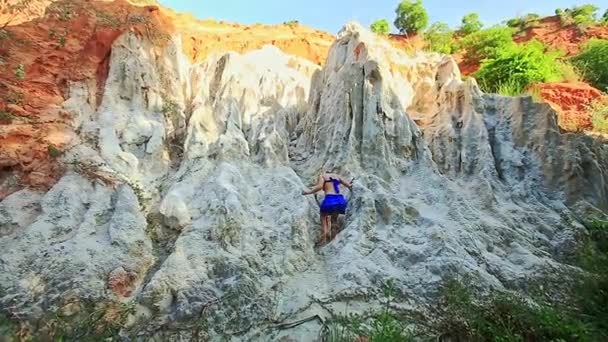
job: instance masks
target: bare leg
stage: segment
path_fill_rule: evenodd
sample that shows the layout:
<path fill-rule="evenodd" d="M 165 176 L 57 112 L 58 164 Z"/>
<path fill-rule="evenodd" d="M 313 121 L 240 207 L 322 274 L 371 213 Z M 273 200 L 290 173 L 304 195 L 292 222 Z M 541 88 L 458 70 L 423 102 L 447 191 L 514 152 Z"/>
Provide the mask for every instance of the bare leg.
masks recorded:
<path fill-rule="evenodd" d="M 318 244 L 321 244 L 326 238 L 327 233 L 328 231 L 327 218 L 328 216 L 322 213 L 321 212 L 320 219 L 322 226 L 322 231 L 319 238 Z"/>
<path fill-rule="evenodd" d="M 333 226 L 334 227 L 330 227 L 331 236 L 332 240 L 338 233 L 340 231 L 340 227 L 338 221 L 338 214 L 334 214 L 332 215 L 331 216 L 331 223 Z M 335 232 L 334 230 L 335 228 Z"/>

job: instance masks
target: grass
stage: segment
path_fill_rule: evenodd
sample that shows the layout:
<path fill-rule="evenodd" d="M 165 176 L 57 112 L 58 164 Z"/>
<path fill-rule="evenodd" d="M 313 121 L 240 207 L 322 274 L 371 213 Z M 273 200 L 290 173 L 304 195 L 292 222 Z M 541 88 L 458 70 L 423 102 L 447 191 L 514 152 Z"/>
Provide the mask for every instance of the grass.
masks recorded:
<path fill-rule="evenodd" d="M 163 105 L 161 109 L 161 112 L 166 116 L 174 116 L 178 114 L 181 110 L 181 109 L 178 104 L 166 98 L 163 98 Z"/>
<path fill-rule="evenodd" d="M 121 23 L 120 22 L 117 18 L 113 17 L 112 15 L 102 11 L 96 10 L 95 13 L 97 20 L 103 25 L 107 27 L 114 27 L 112 28 L 120 27 Z"/>
<path fill-rule="evenodd" d="M 588 109 L 590 114 L 593 130 L 604 134 L 608 134 L 608 96 L 603 96 L 603 97 L 592 102 Z"/>
<path fill-rule="evenodd" d="M 543 98 L 541 93 L 541 89 L 538 87 L 534 87 L 534 86 L 530 88 L 529 88 L 526 93 L 532 98 L 534 102 L 539 103 L 543 103 L 545 102 Z"/>
<path fill-rule="evenodd" d="M 66 43 L 66 39 L 67 33 L 64 32 L 62 35 L 57 38 L 57 43 L 56 48 L 59 49 L 63 48 L 64 47 Z"/>
<path fill-rule="evenodd" d="M 521 86 L 520 84 L 511 80 L 507 80 L 507 81 L 500 83 L 497 88 L 497 93 L 504 96 L 518 96 L 522 94 L 524 90 Z"/>
<path fill-rule="evenodd" d="M 322 341 L 327 342 L 339 342 L 364 341 L 366 340 L 376 342 L 405 342 L 414 341 L 414 333 L 408 328 L 406 323 L 398 319 L 392 310 L 391 305 L 394 299 L 394 280 L 390 279 L 384 283 L 382 290 L 384 302 L 381 311 L 372 315 L 370 319 L 364 319 L 361 315 L 350 314 L 334 317 L 324 328 Z"/>

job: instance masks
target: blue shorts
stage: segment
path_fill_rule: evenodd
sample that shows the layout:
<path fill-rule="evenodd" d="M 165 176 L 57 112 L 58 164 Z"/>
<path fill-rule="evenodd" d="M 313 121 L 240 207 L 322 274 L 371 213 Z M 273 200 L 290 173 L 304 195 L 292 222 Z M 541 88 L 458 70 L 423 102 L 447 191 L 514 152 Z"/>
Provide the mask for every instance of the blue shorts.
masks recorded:
<path fill-rule="evenodd" d="M 320 212 L 323 214 L 345 214 L 347 206 L 347 202 L 344 197 L 340 194 L 327 194 L 324 199 L 320 206 Z"/>

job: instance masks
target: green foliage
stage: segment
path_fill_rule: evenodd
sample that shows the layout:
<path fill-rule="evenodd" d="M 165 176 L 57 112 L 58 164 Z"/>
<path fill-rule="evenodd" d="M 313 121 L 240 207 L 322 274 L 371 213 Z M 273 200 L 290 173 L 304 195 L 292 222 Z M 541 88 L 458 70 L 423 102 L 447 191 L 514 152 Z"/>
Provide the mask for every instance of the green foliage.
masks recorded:
<path fill-rule="evenodd" d="M 47 152 L 49 156 L 53 158 L 57 158 L 61 156 L 63 152 L 57 148 L 53 145 L 49 144 L 47 147 Z"/>
<path fill-rule="evenodd" d="M 562 70 L 558 61 L 560 54 L 559 52 L 546 52 L 543 44 L 534 40 L 525 44 L 519 45 L 514 44 L 498 51 L 497 56 L 483 61 L 475 76 L 479 82 L 482 89 L 487 92 L 497 93 L 501 87 L 507 86 L 510 93 L 522 93 L 529 84 L 540 82 L 548 82 L 561 80 L 562 74 Z"/>
<path fill-rule="evenodd" d="M 595 87 L 604 91 L 608 91 L 608 40 L 591 39 L 582 46 L 580 53 L 572 58 L 572 63 L 584 73 L 586 80 L 590 82 Z"/>
<path fill-rule="evenodd" d="M 461 23 L 462 23 L 459 29 L 460 34 L 468 35 L 472 33 L 480 31 L 484 24 L 480 21 L 478 13 L 469 13 L 462 18 Z"/>
<path fill-rule="evenodd" d="M 531 28 L 540 26 L 539 15 L 534 13 L 529 13 L 524 16 L 517 18 L 510 19 L 506 22 L 507 26 L 521 30 L 525 30 Z"/>
<path fill-rule="evenodd" d="M 465 37 L 459 42 L 457 48 L 465 50 L 465 58 L 469 60 L 473 60 L 477 61 L 488 58 L 493 58 L 498 56 L 499 52 L 515 45 L 512 39 L 513 29 L 505 27 L 496 26 L 476 32 Z"/>
<path fill-rule="evenodd" d="M 454 33 L 450 29 L 447 24 L 439 22 L 435 22 L 426 31 L 424 35 L 428 48 L 432 51 L 441 53 L 448 54 L 452 53 L 453 49 L 453 37 Z"/>
<path fill-rule="evenodd" d="M 428 13 L 422 5 L 422 1 L 420 0 L 415 1 L 403 0 L 398 6 L 395 12 L 397 16 L 394 22 L 395 27 L 403 34 L 414 34 L 423 30 L 428 26 L 429 18 Z"/>
<path fill-rule="evenodd" d="M 66 35 L 68 35 L 64 32 L 61 36 L 58 37 L 57 42 L 56 48 L 59 49 L 63 48 L 65 46 L 66 42 Z"/>
<path fill-rule="evenodd" d="M 384 306 L 381 312 L 372 316 L 370 321 L 366 323 L 359 315 L 349 314 L 345 316 L 336 317 L 332 320 L 324 331 L 323 342 L 350 342 L 365 338 L 370 341 L 375 342 L 406 342 L 414 340 L 412 332 L 407 329 L 405 323 L 397 319 L 391 308 L 391 304 L 394 298 L 394 282 L 391 278 L 383 286 Z"/>
<path fill-rule="evenodd" d="M 25 68 L 23 64 L 19 64 L 16 69 L 15 71 L 15 75 L 18 79 L 22 80 L 25 79 L 26 75 Z"/>
<path fill-rule="evenodd" d="M 596 6 L 591 4 L 583 4 L 585 5 L 576 6 L 567 9 L 560 14 L 559 14 L 563 23 L 567 25 L 575 23 L 580 25 L 591 24 L 597 21 L 596 13 L 600 9 Z"/>
<path fill-rule="evenodd" d="M 0 313 L 0 337 L 5 337 L 9 341 L 11 341 L 11 338 L 15 336 L 17 332 L 17 324 L 12 321 L 4 315 L 5 314 Z"/>
<path fill-rule="evenodd" d="M 288 25 L 292 26 L 300 24 L 298 20 L 289 20 L 291 21 L 287 21 L 282 24 L 287 25 Z"/>
<path fill-rule="evenodd" d="M 390 26 L 389 22 L 385 19 L 381 19 L 373 22 L 370 26 L 371 31 L 375 33 L 380 35 L 384 35 L 388 34 L 390 30 Z"/>
<path fill-rule="evenodd" d="M 608 8 L 604 13 L 601 19 L 601 22 L 604 23 L 608 23 Z"/>
<path fill-rule="evenodd" d="M 445 282 L 441 290 L 441 295 L 437 308 L 440 317 L 439 330 L 443 332 L 442 339 L 469 341 L 552 341 L 587 340 L 596 336 L 590 326 L 584 322 L 575 318 L 570 312 L 541 301 L 533 303 L 521 297 L 508 293 L 497 293 L 487 296 L 481 296 L 473 292 L 469 278 L 463 280 L 451 279 Z"/>
<path fill-rule="evenodd" d="M 596 100 L 590 105 L 588 109 L 590 114 L 593 130 L 601 133 L 608 134 L 608 96 L 604 96 L 604 97 Z M 608 224 L 605 220 L 603 228 L 606 229 Z"/>
<path fill-rule="evenodd" d="M 174 116 L 178 114 L 181 110 L 181 109 L 178 104 L 166 98 L 163 98 L 163 105 L 161 111 L 165 116 Z"/>
<path fill-rule="evenodd" d="M 558 8 L 555 10 L 555 14 L 558 15 L 562 15 L 564 12 L 562 8 Z"/>

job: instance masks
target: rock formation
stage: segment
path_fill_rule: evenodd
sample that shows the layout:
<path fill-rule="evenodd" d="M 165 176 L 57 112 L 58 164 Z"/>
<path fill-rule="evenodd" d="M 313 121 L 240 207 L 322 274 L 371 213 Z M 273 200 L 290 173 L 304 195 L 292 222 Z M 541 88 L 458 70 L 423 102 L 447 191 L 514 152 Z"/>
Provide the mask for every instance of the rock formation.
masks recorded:
<path fill-rule="evenodd" d="M 323 67 L 269 46 L 243 54 L 231 52 L 211 55 L 201 64 L 192 64 L 183 52 L 179 35 L 161 47 L 130 31 L 113 43 L 108 75 L 99 107 L 95 101 L 96 87 L 86 82 L 72 82 L 62 109 L 72 114 L 75 133 L 62 160 L 68 171 L 48 192 L 21 190 L 0 201 L 0 309 L 24 322 L 48 319 L 51 312 L 69 313 L 86 301 L 136 303 L 135 311 L 121 334 L 142 340 L 171 340 L 227 336 L 242 340 L 315 340 L 324 319 L 349 307 L 353 313 L 378 308 L 377 289 L 387 278 L 395 278 L 402 310 L 422 311 L 423 305 L 434 298 L 441 280 L 458 273 L 471 273 L 483 289 L 513 288 L 544 270 L 570 268 L 563 262 L 583 232 L 580 220 L 591 212 L 608 209 L 608 150 L 603 142 L 586 135 L 559 133 L 554 110 L 527 97 L 510 98 L 482 93 L 472 78 L 464 82 L 452 57 L 423 53 L 408 55 L 351 22 L 339 34 Z M 312 248 L 320 227 L 315 200 L 300 195 L 323 168 L 337 168 L 343 175 L 356 177 L 343 230 L 332 242 L 318 250 Z"/>

